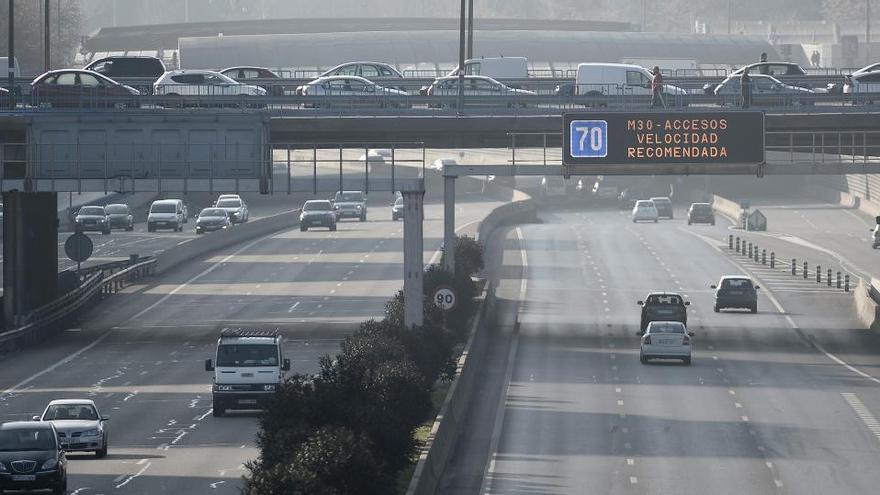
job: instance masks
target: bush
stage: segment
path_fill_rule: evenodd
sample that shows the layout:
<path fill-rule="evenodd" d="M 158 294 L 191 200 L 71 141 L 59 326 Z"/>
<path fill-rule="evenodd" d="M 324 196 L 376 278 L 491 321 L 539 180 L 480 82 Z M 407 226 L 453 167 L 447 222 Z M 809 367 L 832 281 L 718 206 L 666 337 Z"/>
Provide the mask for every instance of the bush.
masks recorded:
<path fill-rule="evenodd" d="M 364 434 L 357 434 L 346 428 L 333 426 L 319 428 L 294 451 L 289 461 L 269 469 L 262 469 L 256 464 L 249 465 L 252 475 L 245 478 L 245 485 L 242 491 L 245 495 L 272 495 L 281 494 L 304 495 L 341 495 L 354 494 L 373 495 L 386 494 L 393 483 L 392 479 L 384 474 L 385 470 L 373 454 L 370 442 Z"/>
<path fill-rule="evenodd" d="M 483 248 L 474 238 L 467 236 L 456 236 L 455 241 L 455 262 L 456 274 L 462 273 L 468 276 L 478 274 L 484 267 Z"/>
<path fill-rule="evenodd" d="M 321 403 L 322 397 L 316 393 L 311 377 L 296 374 L 284 381 L 277 393 L 268 403 L 259 420 L 259 430 L 257 434 L 257 443 L 260 448 L 262 465 L 270 468 L 287 461 L 292 448 L 304 441 L 323 420 L 323 412 L 328 406 Z"/>

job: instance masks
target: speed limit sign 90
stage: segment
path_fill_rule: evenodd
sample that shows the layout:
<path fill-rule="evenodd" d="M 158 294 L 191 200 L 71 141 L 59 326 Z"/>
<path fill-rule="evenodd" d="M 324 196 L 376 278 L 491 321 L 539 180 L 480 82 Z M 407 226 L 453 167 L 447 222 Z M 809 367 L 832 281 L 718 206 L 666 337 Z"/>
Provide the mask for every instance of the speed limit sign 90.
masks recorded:
<path fill-rule="evenodd" d="M 455 307 L 457 300 L 456 294 L 453 288 L 442 284 L 435 289 L 432 299 L 435 306 L 445 311 L 449 311 Z"/>

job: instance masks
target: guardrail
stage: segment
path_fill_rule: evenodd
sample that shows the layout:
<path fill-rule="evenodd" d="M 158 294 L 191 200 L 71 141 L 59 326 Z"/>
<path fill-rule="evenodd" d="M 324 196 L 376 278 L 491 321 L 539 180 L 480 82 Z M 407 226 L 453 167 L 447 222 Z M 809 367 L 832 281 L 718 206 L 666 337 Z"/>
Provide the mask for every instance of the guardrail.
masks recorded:
<path fill-rule="evenodd" d="M 95 298 L 116 292 L 129 282 L 140 279 L 152 273 L 157 261 L 154 257 L 133 264 L 108 276 L 103 269 L 99 269 L 85 276 L 79 287 L 44 305 L 37 308 L 19 319 L 17 327 L 0 333 L 0 349 L 13 344 L 27 345 L 39 341 L 49 332 L 55 330 L 55 323 L 75 316 Z"/>

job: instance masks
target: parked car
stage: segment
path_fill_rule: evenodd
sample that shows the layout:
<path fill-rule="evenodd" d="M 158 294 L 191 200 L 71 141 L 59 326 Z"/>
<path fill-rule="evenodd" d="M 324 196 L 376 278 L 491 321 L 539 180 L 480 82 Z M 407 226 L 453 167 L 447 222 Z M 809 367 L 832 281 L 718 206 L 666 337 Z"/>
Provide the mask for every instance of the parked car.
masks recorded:
<path fill-rule="evenodd" d="M 381 86 L 365 78 L 356 76 L 322 76 L 296 89 L 298 95 L 307 96 L 325 97 L 318 103 L 309 102 L 306 106 L 318 106 L 329 107 L 338 103 L 333 102 L 332 97 L 349 97 L 343 102 L 339 102 L 338 105 L 349 106 L 364 105 L 386 107 L 386 106 L 399 107 L 407 105 L 406 99 L 407 93 L 398 89 Z"/>
<path fill-rule="evenodd" d="M 669 197 L 651 197 L 650 199 L 654 204 L 657 210 L 658 218 L 663 218 L 674 219 L 674 212 L 672 203 Z"/>
<path fill-rule="evenodd" d="M 166 72 L 165 66 L 161 59 L 150 56 L 111 56 L 94 60 L 82 69 L 96 72 L 110 78 L 132 78 L 151 79 L 151 83 L 156 80 Z"/>
<path fill-rule="evenodd" d="M 229 214 L 226 209 L 213 207 L 203 209 L 198 215 L 195 225 L 196 234 L 200 234 L 213 231 L 229 228 L 232 224 Z"/>
<path fill-rule="evenodd" d="M 610 63 L 583 63 L 578 65 L 576 77 L 576 86 L 575 91 L 577 95 L 593 97 L 648 96 L 652 95 L 651 83 L 653 75 L 646 69 L 638 65 Z M 686 90 L 670 84 L 664 84 L 662 90 L 667 106 L 684 106 L 688 104 Z"/>
<path fill-rule="evenodd" d="M 153 202 L 150 207 L 147 220 L 147 228 L 148 232 L 153 232 L 161 228 L 170 229 L 174 231 L 182 231 L 184 222 L 184 217 L 183 204 L 181 200 L 175 200 L 158 200 Z"/>
<path fill-rule="evenodd" d="M 94 452 L 97 458 L 107 457 L 108 449 L 108 438 L 107 423 L 111 417 L 100 413 L 94 401 L 89 399 L 64 399 L 51 401 L 40 416 L 33 416 L 34 421 L 50 422 L 55 428 L 62 447 L 67 452 Z"/>
<path fill-rule="evenodd" d="M 67 459 L 55 428 L 51 423 L 17 421 L 0 424 L 0 492 L 7 490 L 25 490 L 48 489 L 57 494 L 67 493 Z"/>
<path fill-rule="evenodd" d="M 234 223 L 246 223 L 249 219 L 249 211 L 246 203 L 240 198 L 227 198 L 218 200 L 215 206 L 217 208 L 223 209 L 228 213 L 230 220 Z"/>
<path fill-rule="evenodd" d="M 688 225 L 691 225 L 695 223 L 707 223 L 715 226 L 715 214 L 711 204 L 709 203 L 692 203 L 688 211 Z"/>
<path fill-rule="evenodd" d="M 79 209 L 75 218 L 75 226 L 77 230 L 82 232 L 89 231 L 98 231 L 105 235 L 111 234 L 111 227 L 110 218 L 103 206 L 84 206 Z"/>
<path fill-rule="evenodd" d="M 104 207 L 106 213 L 109 218 L 110 228 L 122 228 L 128 231 L 133 231 L 134 227 L 134 222 L 133 215 L 128 205 L 122 204 L 110 204 Z"/>
<path fill-rule="evenodd" d="M 333 202 L 333 209 L 338 219 L 349 217 L 357 218 L 362 222 L 367 220 L 367 198 L 363 191 L 338 191 L 335 195 Z"/>
<path fill-rule="evenodd" d="M 750 74 L 752 87 L 752 106 L 786 106 L 806 104 L 812 104 L 808 96 L 814 93 L 811 89 L 785 84 L 769 75 L 755 74 Z M 741 97 L 741 76 L 730 75 L 715 90 L 715 94 L 720 97 L 720 104 L 725 105 L 737 105 Z"/>
<path fill-rule="evenodd" d="M 328 227 L 330 231 L 336 231 L 336 224 L 337 216 L 333 209 L 333 206 L 329 200 L 309 200 L 304 203 L 300 217 L 300 231 L 306 231 L 313 227 Z"/>
<path fill-rule="evenodd" d="M 165 96 L 174 98 L 181 97 L 205 97 L 224 96 L 261 97 L 267 94 L 266 90 L 258 86 L 240 83 L 220 73 L 207 70 L 175 70 L 164 73 L 153 86 L 154 95 Z"/>
<path fill-rule="evenodd" d="M 640 360 L 641 364 L 647 364 L 650 359 L 681 359 L 685 365 L 690 365 L 692 361 L 691 346 L 691 339 L 696 334 L 688 331 L 684 323 L 677 321 L 650 321 L 644 331 L 637 334 L 641 336 L 640 343 Z"/>
<path fill-rule="evenodd" d="M 810 88 L 810 84 L 802 79 L 807 75 L 807 71 L 795 63 L 783 62 L 758 62 L 741 67 L 728 74 L 728 78 L 741 78 L 743 71 L 748 67 L 750 76 L 761 75 L 767 75 L 792 86 Z M 716 89 L 721 84 L 709 82 L 703 86 L 703 93 L 709 95 L 717 94 Z"/>
<path fill-rule="evenodd" d="M 273 96 L 284 96 L 286 88 L 282 83 L 280 77 L 274 72 L 267 68 L 246 66 L 244 67 L 232 67 L 221 70 L 220 73 L 240 83 L 256 85 L 265 89 L 267 93 Z"/>
<path fill-rule="evenodd" d="M 119 83 L 98 73 L 79 69 L 61 69 L 47 72 L 37 77 L 31 84 L 31 104 L 37 107 L 41 106 L 62 107 L 87 108 L 105 107 L 109 108 L 132 107 L 139 107 L 139 100 L 140 92 L 133 88 Z"/>
<path fill-rule="evenodd" d="M 320 74 L 319 77 L 342 76 L 355 76 L 365 78 L 369 80 L 381 78 L 398 78 L 403 79 L 404 77 L 402 73 L 392 66 L 386 63 L 365 61 L 349 62 L 338 65 Z"/>
<path fill-rule="evenodd" d="M 658 220 L 658 211 L 652 200 L 637 200 L 632 210 L 631 217 L 633 223 L 640 221 L 652 221 L 657 224 Z"/>
<path fill-rule="evenodd" d="M 397 197 L 391 206 L 392 218 L 393 222 L 403 218 L 404 212 L 404 203 L 402 197 Z"/>
<path fill-rule="evenodd" d="M 685 301 L 680 294 L 672 293 L 658 292 L 648 294 L 644 301 L 638 301 L 638 305 L 642 307 L 641 312 L 640 327 L 640 331 L 645 331 L 649 323 L 653 321 L 676 321 L 687 324 L 687 308 L 690 304 L 690 301 Z"/>
<path fill-rule="evenodd" d="M 876 94 L 880 92 L 880 71 L 875 72 L 865 72 L 846 76 L 842 90 L 842 94 L 851 96 L 854 103 L 860 102 L 863 103 L 872 103 L 875 101 L 880 101 L 880 95 Z"/>
<path fill-rule="evenodd" d="M 536 92 L 509 87 L 490 77 L 484 76 L 464 76 L 464 96 L 469 97 L 479 96 L 484 97 L 522 97 L 535 96 Z M 430 96 L 451 97 L 458 97 L 458 85 L 459 78 L 455 76 L 448 76 L 435 79 L 431 85 L 422 89 L 422 94 Z M 455 103 L 431 103 L 429 107 L 444 107 L 455 106 Z M 494 105 L 505 104 L 512 107 L 515 102 L 497 102 L 485 101 L 484 104 Z M 526 106 L 525 101 L 516 101 L 517 105 Z"/>
<path fill-rule="evenodd" d="M 750 278 L 742 276 L 723 276 L 717 284 L 709 286 L 715 290 L 714 299 L 714 312 L 720 312 L 721 309 L 732 308 L 739 308 L 748 309 L 753 313 L 757 313 L 757 290 L 761 288 L 754 284 Z"/>

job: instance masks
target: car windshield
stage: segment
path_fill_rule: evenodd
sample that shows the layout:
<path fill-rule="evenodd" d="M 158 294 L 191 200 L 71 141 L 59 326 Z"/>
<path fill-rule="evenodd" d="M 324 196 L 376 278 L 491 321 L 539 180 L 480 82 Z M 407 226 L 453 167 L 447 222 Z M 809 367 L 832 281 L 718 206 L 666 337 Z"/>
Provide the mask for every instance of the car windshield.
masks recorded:
<path fill-rule="evenodd" d="M 245 367 L 278 366 L 278 350 L 277 346 L 269 344 L 222 344 L 218 347 L 217 358 L 217 367 Z"/>
<path fill-rule="evenodd" d="M 693 211 L 702 212 L 710 211 L 711 209 L 711 205 L 707 204 L 694 204 L 693 207 Z"/>
<path fill-rule="evenodd" d="M 342 193 L 337 193 L 335 197 L 336 202 L 363 202 L 363 193 L 359 192 L 344 192 Z"/>
<path fill-rule="evenodd" d="M 648 208 L 653 207 L 655 206 L 653 202 L 651 201 L 647 201 L 641 200 L 637 202 L 636 206 L 639 208 Z"/>
<path fill-rule="evenodd" d="M 722 281 L 721 288 L 724 289 L 748 289 L 752 287 L 751 279 L 726 279 Z"/>
<path fill-rule="evenodd" d="M 156 204 L 152 205 L 150 212 L 153 213 L 176 213 L 176 207 L 174 204 L 166 203 Z"/>
<path fill-rule="evenodd" d="M 104 207 L 84 207 L 79 210 L 79 215 L 87 215 L 104 216 Z"/>
<path fill-rule="evenodd" d="M 42 419 L 45 421 L 64 420 L 89 420 L 93 421 L 98 419 L 97 412 L 92 404 L 83 403 L 78 404 L 54 404 L 49 406 L 45 412 Z"/>
<path fill-rule="evenodd" d="M 237 208 L 241 206 L 241 201 L 237 199 L 224 199 L 217 202 L 216 206 L 222 208 Z"/>
<path fill-rule="evenodd" d="M 660 295 L 656 294 L 648 297 L 647 302 L 648 305 L 681 305 L 682 301 L 681 297 L 677 295 Z"/>
<path fill-rule="evenodd" d="M 34 428 L 32 429 L 22 429 L 0 430 L 0 451 L 47 451 L 56 449 L 56 442 L 52 430 L 47 428 Z"/>
<path fill-rule="evenodd" d="M 681 334 L 685 333 L 684 325 L 679 324 L 670 322 L 671 323 L 657 323 L 655 322 L 651 324 L 650 333 L 676 333 Z"/>
<path fill-rule="evenodd" d="M 214 208 L 208 208 L 200 211 L 199 217 L 226 217 L 227 215 L 226 211 L 222 209 Z"/>
<path fill-rule="evenodd" d="M 303 208 L 303 211 L 328 211 L 332 209 L 331 205 L 330 205 L 329 201 L 318 201 L 314 202 L 306 202 Z"/>
<path fill-rule="evenodd" d="M 127 214 L 129 211 L 127 206 L 123 205 L 110 205 L 105 208 L 106 214 Z"/>

